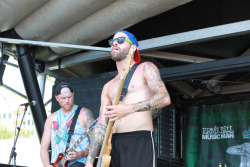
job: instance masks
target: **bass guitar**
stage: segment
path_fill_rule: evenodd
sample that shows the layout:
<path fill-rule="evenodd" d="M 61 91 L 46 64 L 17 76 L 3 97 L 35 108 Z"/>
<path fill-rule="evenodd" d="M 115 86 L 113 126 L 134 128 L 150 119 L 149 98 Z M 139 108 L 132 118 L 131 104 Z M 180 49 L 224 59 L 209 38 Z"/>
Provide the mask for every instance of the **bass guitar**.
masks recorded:
<path fill-rule="evenodd" d="M 96 167 L 109 167 L 111 160 L 110 151 L 111 153 L 111 140 L 112 138 L 114 121 L 109 121 L 107 127 L 106 133 L 104 138 L 101 150 L 99 156 L 98 162 Z M 120 97 L 122 90 L 123 85 L 126 77 L 130 69 L 131 61 L 133 54 L 133 48 L 131 47 L 129 51 L 129 54 L 127 58 L 126 63 L 125 69 L 120 79 L 117 92 L 115 98 L 114 105 L 117 105 L 119 102 Z"/>
<path fill-rule="evenodd" d="M 83 134 L 70 149 L 67 153 L 63 154 L 65 153 L 61 153 L 59 154 L 55 163 L 51 163 L 52 166 L 55 167 L 67 167 L 67 166 L 69 162 L 69 161 L 66 160 L 66 159 L 68 156 L 68 152 L 73 152 L 87 135 L 90 131 L 92 131 L 98 119 L 97 119 L 90 125 L 89 129 L 86 130 Z"/>

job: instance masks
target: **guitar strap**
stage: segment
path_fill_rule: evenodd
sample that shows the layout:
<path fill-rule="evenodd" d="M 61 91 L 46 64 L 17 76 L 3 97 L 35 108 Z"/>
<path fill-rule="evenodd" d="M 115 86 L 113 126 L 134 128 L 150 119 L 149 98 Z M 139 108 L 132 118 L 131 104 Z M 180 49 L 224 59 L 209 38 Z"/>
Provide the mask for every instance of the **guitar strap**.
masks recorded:
<path fill-rule="evenodd" d="M 122 101 L 124 97 L 125 97 L 128 89 L 129 84 L 134 72 L 138 66 L 140 64 L 136 63 L 135 63 L 128 73 L 125 79 L 121 93 L 119 101 Z"/>
<path fill-rule="evenodd" d="M 139 64 L 137 63 L 133 65 L 133 66 L 128 73 L 125 79 L 121 93 L 119 101 L 122 101 L 123 99 L 126 95 L 130 81 L 133 75 L 133 74 L 135 71 Z M 108 142 L 108 145 L 111 146 L 111 141 L 114 127 L 114 125 L 111 130 Z"/>
<path fill-rule="evenodd" d="M 76 122 L 81 109 L 83 108 L 81 107 L 78 106 L 78 107 L 74 115 L 74 117 L 71 124 L 70 129 L 68 132 L 68 136 L 69 134 L 68 139 L 68 140 L 66 144 L 66 145 L 65 154 L 66 152 L 66 151 L 69 147 L 72 134 L 73 135 L 75 127 Z"/>

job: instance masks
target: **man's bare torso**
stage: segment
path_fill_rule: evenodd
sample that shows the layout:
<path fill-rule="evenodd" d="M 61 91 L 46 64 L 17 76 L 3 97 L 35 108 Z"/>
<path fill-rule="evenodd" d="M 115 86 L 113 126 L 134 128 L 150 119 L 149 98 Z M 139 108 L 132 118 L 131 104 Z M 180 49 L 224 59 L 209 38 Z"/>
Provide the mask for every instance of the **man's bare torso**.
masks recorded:
<path fill-rule="evenodd" d="M 140 111 L 142 112 L 137 112 L 129 115 L 115 122 L 114 131 L 114 133 L 118 133 L 134 131 L 143 130 L 148 130 L 153 131 L 152 118 L 152 111 Z M 128 90 L 128 91 L 122 102 L 127 104 L 131 104 L 148 100 L 152 97 L 152 93 L 148 87 L 148 86 L 143 75 L 142 74 L 142 65 L 139 65 L 132 78 L 129 85 Z M 109 84 L 107 88 L 108 90 L 108 94 L 109 98 L 112 102 L 112 104 L 114 103 L 116 95 L 120 81 L 120 76 L 116 76 L 115 78 L 108 83 Z"/>

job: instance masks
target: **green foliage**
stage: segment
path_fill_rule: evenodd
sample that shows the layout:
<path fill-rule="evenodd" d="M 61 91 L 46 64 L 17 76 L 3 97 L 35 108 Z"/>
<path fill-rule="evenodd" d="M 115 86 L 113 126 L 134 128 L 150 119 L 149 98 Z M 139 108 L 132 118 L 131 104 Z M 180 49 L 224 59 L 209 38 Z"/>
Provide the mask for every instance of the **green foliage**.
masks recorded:
<path fill-rule="evenodd" d="M 7 130 L 7 128 L 1 125 L 0 126 L 0 139 L 7 139 L 14 138 L 14 133 L 16 132 L 12 131 Z M 20 134 L 19 132 L 19 137 L 22 138 L 30 138 L 33 133 L 33 130 L 27 129 L 23 129 L 25 130 L 21 130 Z"/>
<path fill-rule="evenodd" d="M 14 137 L 14 132 L 12 131 L 8 131 L 6 127 L 3 127 L 1 124 L 0 126 L 0 139 L 9 139 Z"/>
<path fill-rule="evenodd" d="M 22 129 L 19 135 L 20 137 L 25 138 L 30 138 L 31 134 L 32 136 L 33 130 L 27 129 L 23 130 Z"/>

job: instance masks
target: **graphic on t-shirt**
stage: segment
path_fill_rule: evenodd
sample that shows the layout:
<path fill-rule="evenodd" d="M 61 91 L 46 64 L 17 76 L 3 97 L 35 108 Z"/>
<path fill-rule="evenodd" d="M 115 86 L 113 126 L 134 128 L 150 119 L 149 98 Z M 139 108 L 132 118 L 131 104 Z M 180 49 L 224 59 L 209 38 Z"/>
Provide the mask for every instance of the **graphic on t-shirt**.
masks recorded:
<path fill-rule="evenodd" d="M 226 151 L 228 154 L 239 155 L 241 156 L 241 160 L 239 166 L 240 167 L 250 167 L 250 142 L 246 142 L 240 145 L 233 146 L 228 148 Z M 243 131 L 243 139 L 248 139 L 249 141 L 250 137 L 250 128 L 249 126 L 248 130 Z"/>

